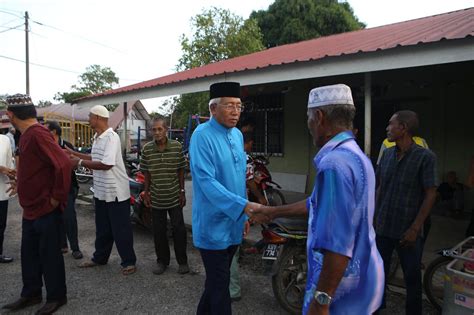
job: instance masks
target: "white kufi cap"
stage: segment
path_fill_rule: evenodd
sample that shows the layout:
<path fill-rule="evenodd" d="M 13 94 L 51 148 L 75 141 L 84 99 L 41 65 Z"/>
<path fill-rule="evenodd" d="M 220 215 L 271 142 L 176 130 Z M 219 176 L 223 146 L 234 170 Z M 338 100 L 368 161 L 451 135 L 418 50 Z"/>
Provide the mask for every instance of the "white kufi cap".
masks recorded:
<path fill-rule="evenodd" d="M 351 90 L 347 85 L 343 84 L 338 84 L 334 85 L 324 86 L 312 89 L 309 94 L 308 108 L 313 108 L 322 106 L 333 105 L 354 105 Z"/>
<path fill-rule="evenodd" d="M 105 118 L 109 118 L 109 112 L 106 107 L 105 107 L 101 105 L 95 105 L 90 109 L 90 113 L 91 113 L 98 116 Z"/>

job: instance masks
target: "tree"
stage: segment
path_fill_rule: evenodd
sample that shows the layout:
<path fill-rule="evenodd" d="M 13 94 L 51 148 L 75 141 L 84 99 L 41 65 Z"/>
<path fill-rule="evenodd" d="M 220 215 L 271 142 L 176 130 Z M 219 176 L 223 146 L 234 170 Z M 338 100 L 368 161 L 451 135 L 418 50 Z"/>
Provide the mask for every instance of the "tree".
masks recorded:
<path fill-rule="evenodd" d="M 181 71 L 255 52 L 264 49 L 262 42 L 262 36 L 258 26 L 254 19 L 245 20 L 241 17 L 234 14 L 227 10 L 214 7 L 208 10 L 205 10 L 191 19 L 193 34 L 191 38 L 182 35 L 180 40 L 183 54 L 178 63 L 177 67 L 177 71 Z M 175 114 L 173 126 L 184 127 L 190 114 L 195 114 L 208 115 L 208 92 L 184 94 L 170 102 L 175 108 L 174 112 Z"/>
<path fill-rule="evenodd" d="M 263 34 L 263 39 L 265 47 L 271 47 L 315 38 L 365 28 L 365 24 L 359 21 L 355 15 L 349 3 L 345 2 L 340 3 L 336 0 L 276 0 L 267 10 L 253 11 L 250 16 L 250 18 L 256 19 Z"/>
<path fill-rule="evenodd" d="M 113 71 L 108 67 L 103 67 L 99 65 L 92 65 L 87 67 L 85 72 L 79 76 L 79 84 L 70 86 L 72 91 L 68 92 L 59 92 L 55 95 L 54 99 L 58 101 L 62 101 L 66 103 L 72 103 L 76 99 L 112 89 L 119 83 L 119 79 Z M 116 104 L 111 104 L 112 107 L 116 107 Z"/>
<path fill-rule="evenodd" d="M 8 94 L 4 94 L 6 95 L 0 95 L 0 110 L 3 110 L 7 108 L 7 104 L 6 99 L 8 96 Z"/>
<path fill-rule="evenodd" d="M 52 102 L 47 100 L 40 100 L 36 105 L 41 108 L 42 107 L 47 107 L 52 105 Z"/>

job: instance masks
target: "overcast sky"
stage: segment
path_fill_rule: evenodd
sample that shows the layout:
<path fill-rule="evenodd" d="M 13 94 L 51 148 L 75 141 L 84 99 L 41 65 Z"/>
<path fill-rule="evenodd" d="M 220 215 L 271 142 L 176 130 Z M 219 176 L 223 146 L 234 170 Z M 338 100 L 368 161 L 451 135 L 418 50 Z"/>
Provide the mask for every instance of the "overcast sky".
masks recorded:
<path fill-rule="evenodd" d="M 27 10 L 30 16 L 30 63 L 39 64 L 50 68 L 30 64 L 30 89 L 33 101 L 52 100 L 57 91 L 69 91 L 71 85 L 76 84 L 78 75 L 84 72 L 86 67 L 92 64 L 111 67 L 120 79 L 120 87 L 173 73 L 181 53 L 179 39 L 181 34 L 190 35 L 190 18 L 213 6 L 228 9 L 232 12 L 246 19 L 253 10 L 267 9 L 274 0 L 177 0 L 167 1 L 137 0 L 133 1 L 111 0 L 0 0 L 0 94 L 25 93 L 25 37 L 22 17 Z M 354 9 L 356 16 L 369 27 L 373 27 L 392 23 L 466 8 L 474 6 L 474 0 L 353 0 L 349 2 Z M 159 100 L 151 100 L 144 102 L 148 110 L 155 110 Z"/>

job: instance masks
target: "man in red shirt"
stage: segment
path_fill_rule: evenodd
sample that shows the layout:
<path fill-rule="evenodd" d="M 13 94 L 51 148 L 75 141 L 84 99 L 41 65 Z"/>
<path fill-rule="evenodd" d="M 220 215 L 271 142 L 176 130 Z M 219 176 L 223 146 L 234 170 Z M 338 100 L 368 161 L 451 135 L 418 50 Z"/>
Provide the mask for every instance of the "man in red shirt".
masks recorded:
<path fill-rule="evenodd" d="M 18 147 L 19 160 L 17 168 L 17 190 L 20 204 L 23 209 L 21 255 L 23 287 L 20 298 L 16 301 L 2 307 L 8 310 L 19 310 L 32 305 L 41 303 L 43 279 L 46 287 L 46 303 L 35 314 L 52 314 L 60 307 L 67 303 L 64 260 L 60 249 L 61 245 L 60 223 L 62 219 L 62 213 L 67 202 L 71 176 L 71 163 L 69 158 L 54 140 L 48 129 L 38 123 L 36 116 L 36 110 L 29 96 L 18 94 L 7 98 L 7 114 L 14 127 L 22 134 Z"/>

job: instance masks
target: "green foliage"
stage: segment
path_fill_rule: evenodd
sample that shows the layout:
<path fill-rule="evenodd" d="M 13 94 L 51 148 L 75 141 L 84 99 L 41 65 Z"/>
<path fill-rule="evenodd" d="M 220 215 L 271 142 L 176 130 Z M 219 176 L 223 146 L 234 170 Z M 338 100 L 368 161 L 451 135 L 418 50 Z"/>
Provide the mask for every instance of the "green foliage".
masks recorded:
<path fill-rule="evenodd" d="M 178 63 L 177 70 L 181 71 L 232 58 L 262 50 L 264 47 L 262 43 L 262 35 L 255 19 L 244 20 L 228 10 L 215 8 L 205 10 L 191 19 L 193 34 L 191 39 L 182 34 L 181 41 L 181 45 L 183 54 Z M 186 127 L 189 115 L 193 114 L 197 114 L 205 116 L 209 116 L 208 103 L 208 92 L 202 92 L 182 95 L 178 98 L 173 99 L 164 106 L 172 110 L 167 112 L 168 115 L 173 114 L 173 128 L 181 128 Z"/>
<path fill-rule="evenodd" d="M 154 111 L 150 113 L 149 114 L 149 115 L 151 119 L 152 120 L 156 118 L 162 118 L 166 117 L 158 112 Z"/>
<path fill-rule="evenodd" d="M 40 100 L 36 105 L 36 106 L 41 108 L 42 107 L 47 107 L 52 105 L 52 102 L 47 100 Z"/>
<path fill-rule="evenodd" d="M 0 110 L 3 110 L 7 108 L 7 106 L 6 99 L 8 95 L 6 94 L 4 95 L 0 95 Z"/>
<path fill-rule="evenodd" d="M 91 92 L 83 91 L 73 91 L 71 92 L 57 92 L 54 98 L 56 101 L 60 101 L 66 103 L 73 103 L 76 99 L 87 96 L 92 95 L 92 93 Z"/>
<path fill-rule="evenodd" d="M 256 20 L 263 34 L 263 39 L 265 47 L 272 47 L 339 33 L 365 28 L 365 24 L 359 21 L 355 15 L 349 3 L 345 2 L 340 3 L 336 0 L 277 0 L 266 10 L 254 11 L 249 17 Z"/>
<path fill-rule="evenodd" d="M 252 19 L 246 20 L 232 13 L 228 10 L 215 8 L 205 10 L 191 19 L 193 33 L 192 38 L 188 38 L 183 34 L 180 40 L 183 54 L 178 63 L 177 70 L 180 71 L 247 54 L 263 49 L 262 40 L 262 36 L 256 21 Z"/>
<path fill-rule="evenodd" d="M 59 92 L 55 95 L 54 99 L 58 101 L 62 101 L 66 103 L 72 103 L 75 99 L 106 91 L 112 89 L 119 83 L 119 79 L 110 67 L 103 67 L 99 65 L 92 65 L 87 67 L 85 72 L 79 76 L 79 85 L 71 85 L 71 92 Z"/>
<path fill-rule="evenodd" d="M 189 115 L 197 114 L 201 116 L 209 116 L 209 109 L 208 105 L 209 101 L 209 92 L 199 92 L 197 93 L 193 93 L 182 95 L 180 97 L 177 101 L 174 113 L 173 114 L 173 128 L 182 128 L 187 126 Z"/>

